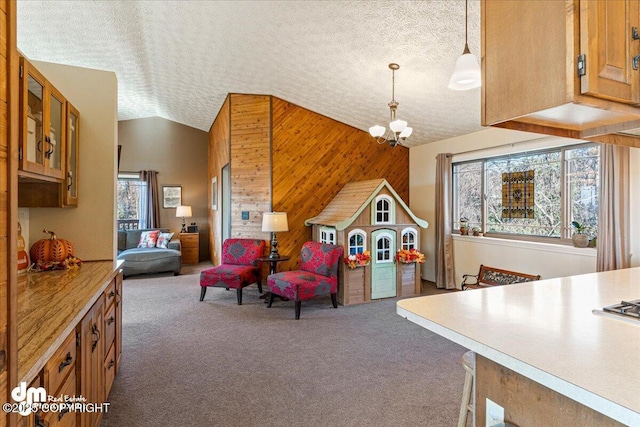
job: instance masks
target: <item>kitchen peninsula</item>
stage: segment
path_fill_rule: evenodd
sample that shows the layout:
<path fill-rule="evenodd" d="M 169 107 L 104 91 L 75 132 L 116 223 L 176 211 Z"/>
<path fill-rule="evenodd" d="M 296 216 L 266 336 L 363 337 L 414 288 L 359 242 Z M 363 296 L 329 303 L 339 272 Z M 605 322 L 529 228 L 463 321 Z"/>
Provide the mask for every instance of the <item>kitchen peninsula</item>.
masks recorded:
<path fill-rule="evenodd" d="M 402 317 L 476 352 L 476 426 L 485 425 L 485 403 L 488 398 L 505 408 L 505 420 L 519 426 L 536 425 L 629 425 L 640 426 L 640 399 L 630 385 L 640 383 L 640 320 L 598 314 L 593 312 L 609 305 L 640 298 L 640 268 L 628 269 L 545 280 L 528 283 L 407 299 L 397 302 L 397 313 Z"/>

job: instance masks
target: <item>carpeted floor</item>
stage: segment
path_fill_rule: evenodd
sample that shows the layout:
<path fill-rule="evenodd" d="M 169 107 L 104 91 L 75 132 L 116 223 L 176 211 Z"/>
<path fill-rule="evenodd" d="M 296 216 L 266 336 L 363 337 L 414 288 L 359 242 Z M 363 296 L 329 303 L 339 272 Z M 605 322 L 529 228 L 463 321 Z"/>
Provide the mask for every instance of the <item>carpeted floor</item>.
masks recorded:
<path fill-rule="evenodd" d="M 197 268 L 183 269 L 183 275 L 176 277 L 165 275 L 131 277 L 124 281 L 123 312 L 123 349 L 122 364 L 110 395 L 111 406 L 101 425 L 109 427 L 146 426 L 414 426 L 446 427 L 456 425 L 464 377 L 460 361 L 465 349 L 398 316 L 395 311 L 396 299 L 333 309 L 329 297 L 303 302 L 300 321 L 294 320 L 293 302 L 275 301 L 271 310 L 260 300 L 256 285 L 244 289 L 243 306 L 237 306 L 235 292 L 210 287 L 203 302 L 199 302 L 199 272 Z"/>

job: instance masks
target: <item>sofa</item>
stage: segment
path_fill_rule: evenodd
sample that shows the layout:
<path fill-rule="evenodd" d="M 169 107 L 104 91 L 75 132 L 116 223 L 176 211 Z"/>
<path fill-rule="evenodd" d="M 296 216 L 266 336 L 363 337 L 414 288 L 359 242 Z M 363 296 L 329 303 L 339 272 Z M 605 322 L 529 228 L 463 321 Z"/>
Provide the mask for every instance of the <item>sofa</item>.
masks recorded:
<path fill-rule="evenodd" d="M 124 261 L 121 267 L 123 270 L 123 277 L 139 274 L 144 274 L 168 272 L 172 272 L 176 275 L 180 274 L 180 270 L 182 262 L 181 257 L 181 244 L 179 239 L 174 236 L 167 245 L 167 248 L 155 247 L 141 248 L 137 247 L 143 231 L 159 230 L 164 233 L 170 232 L 165 228 L 153 229 L 118 230 L 118 252 L 117 259 Z"/>

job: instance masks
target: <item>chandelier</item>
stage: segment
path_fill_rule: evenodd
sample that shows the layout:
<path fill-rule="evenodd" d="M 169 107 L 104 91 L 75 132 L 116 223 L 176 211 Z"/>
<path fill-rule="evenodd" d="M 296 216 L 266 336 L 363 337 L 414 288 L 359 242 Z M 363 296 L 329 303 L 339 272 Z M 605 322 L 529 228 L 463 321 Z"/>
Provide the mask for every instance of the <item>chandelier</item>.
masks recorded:
<path fill-rule="evenodd" d="M 389 67 L 392 71 L 392 99 L 388 104 L 390 111 L 390 118 L 389 129 L 388 133 L 384 126 L 376 125 L 369 128 L 369 132 L 376 140 L 380 144 L 388 142 L 391 147 L 395 147 L 397 144 L 402 145 L 401 141 L 405 141 L 412 133 L 412 128 L 407 126 L 408 123 L 404 120 L 396 119 L 396 111 L 399 104 L 395 99 L 395 71 L 399 69 L 399 65 L 395 63 L 390 63 Z"/>

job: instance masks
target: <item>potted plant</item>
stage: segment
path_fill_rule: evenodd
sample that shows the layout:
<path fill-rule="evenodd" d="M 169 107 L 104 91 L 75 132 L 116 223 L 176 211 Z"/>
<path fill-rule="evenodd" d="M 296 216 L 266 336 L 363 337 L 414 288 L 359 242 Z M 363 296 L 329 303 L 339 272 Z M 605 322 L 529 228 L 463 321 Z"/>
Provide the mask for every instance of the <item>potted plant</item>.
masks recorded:
<path fill-rule="evenodd" d="M 468 219 L 465 217 L 461 217 L 459 221 L 460 225 L 460 226 L 459 230 L 461 235 L 466 235 L 468 228 L 467 230 Z"/>
<path fill-rule="evenodd" d="M 575 231 L 572 236 L 572 240 L 575 247 L 582 248 L 586 248 L 589 244 L 589 237 L 586 231 L 587 227 L 581 224 L 576 221 L 572 221 L 572 226 L 574 227 Z"/>

